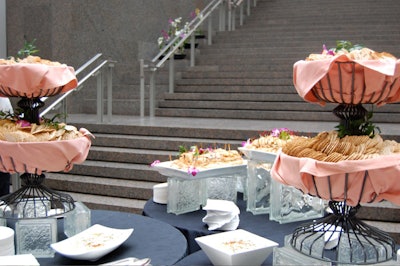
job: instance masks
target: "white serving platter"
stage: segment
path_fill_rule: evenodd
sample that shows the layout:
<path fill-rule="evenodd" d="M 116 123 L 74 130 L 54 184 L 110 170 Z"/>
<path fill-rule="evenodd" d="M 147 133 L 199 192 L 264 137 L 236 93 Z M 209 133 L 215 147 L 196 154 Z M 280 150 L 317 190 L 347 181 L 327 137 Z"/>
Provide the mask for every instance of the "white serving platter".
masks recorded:
<path fill-rule="evenodd" d="M 237 148 L 249 159 L 252 160 L 258 160 L 262 161 L 269 162 L 273 163 L 275 161 L 277 154 L 277 153 L 266 152 L 261 150 L 249 149 L 242 147 Z"/>
<path fill-rule="evenodd" d="M 225 166 L 221 165 L 220 167 L 203 169 L 199 167 L 198 172 L 194 177 L 190 172 L 189 174 L 187 169 L 179 169 L 172 166 L 172 161 L 168 161 L 159 163 L 153 166 L 161 174 L 165 176 L 191 180 L 211 177 L 224 176 L 239 173 L 242 171 L 246 171 L 247 161 L 243 159 L 243 163 L 239 165 L 229 165 Z"/>
<path fill-rule="evenodd" d="M 104 226 L 99 224 L 95 224 L 84 231 L 71 237 L 59 242 L 51 244 L 51 246 L 54 250 L 62 255 L 72 259 L 95 261 L 114 250 L 127 240 L 134 230 L 133 228 L 127 229 L 116 229 Z"/>

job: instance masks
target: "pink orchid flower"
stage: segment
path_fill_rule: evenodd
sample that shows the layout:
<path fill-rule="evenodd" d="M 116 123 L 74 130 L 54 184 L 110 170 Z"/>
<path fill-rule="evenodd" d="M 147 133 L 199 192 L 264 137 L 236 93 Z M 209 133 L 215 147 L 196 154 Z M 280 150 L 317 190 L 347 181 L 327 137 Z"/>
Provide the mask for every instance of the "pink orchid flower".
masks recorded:
<path fill-rule="evenodd" d="M 192 176 L 196 176 L 199 171 L 199 170 L 192 166 L 188 168 L 188 174 L 191 174 Z"/>
<path fill-rule="evenodd" d="M 161 160 L 156 160 L 152 163 L 151 164 L 150 166 L 153 167 L 161 162 L 159 161 Z"/>

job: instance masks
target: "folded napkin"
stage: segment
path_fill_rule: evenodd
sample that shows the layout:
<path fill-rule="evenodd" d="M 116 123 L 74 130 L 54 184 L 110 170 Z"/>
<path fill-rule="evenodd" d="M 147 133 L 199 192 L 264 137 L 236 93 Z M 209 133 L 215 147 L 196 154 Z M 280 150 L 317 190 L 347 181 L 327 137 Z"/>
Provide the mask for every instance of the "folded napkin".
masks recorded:
<path fill-rule="evenodd" d="M 202 209 L 207 211 L 206 216 L 201 220 L 207 224 L 210 231 L 215 230 L 220 230 L 227 231 L 236 230 L 239 224 L 240 218 L 239 220 L 240 209 L 236 206 L 234 202 L 225 200 L 208 199 L 206 205 Z"/>

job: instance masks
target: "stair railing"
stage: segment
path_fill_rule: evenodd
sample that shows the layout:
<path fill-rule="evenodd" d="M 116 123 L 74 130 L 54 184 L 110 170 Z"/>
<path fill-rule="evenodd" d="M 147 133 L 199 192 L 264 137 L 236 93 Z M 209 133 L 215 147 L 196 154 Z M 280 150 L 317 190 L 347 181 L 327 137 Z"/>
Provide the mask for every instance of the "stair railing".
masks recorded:
<path fill-rule="evenodd" d="M 78 80 L 78 84 L 76 88 L 58 96 L 58 98 L 52 103 L 43 111 L 40 113 L 40 117 L 44 116 L 51 111 L 62 108 L 64 114 L 68 114 L 67 102 L 67 98 L 72 92 L 76 92 L 83 88 L 84 83 L 92 77 L 96 77 L 96 83 L 97 97 L 96 102 L 97 108 L 96 112 L 97 116 L 97 122 L 101 123 L 104 122 L 104 106 L 103 102 L 104 96 L 104 81 L 103 72 L 105 72 L 106 83 L 107 89 L 107 118 L 108 122 L 111 122 L 112 116 L 112 74 L 115 62 L 116 61 L 108 60 L 98 61 L 102 55 L 101 53 L 98 53 L 75 71 L 75 75 L 77 76 L 85 70 L 90 72 Z M 41 101 L 46 101 L 48 97 L 42 97 Z"/>
<path fill-rule="evenodd" d="M 195 33 L 203 24 L 206 20 L 208 21 L 207 40 L 208 45 L 212 45 L 212 16 L 218 8 L 219 10 L 219 20 L 218 31 L 224 31 L 226 27 L 226 20 L 228 20 L 228 31 L 235 30 L 236 11 L 239 7 L 240 15 L 240 25 L 243 25 L 243 20 L 244 0 L 213 0 L 191 21 L 187 25 L 188 32 L 183 38 L 180 36 L 175 36 L 150 62 L 145 63 L 144 59 L 139 59 L 140 77 L 140 116 L 145 117 L 145 70 L 150 71 L 149 80 L 149 117 L 155 117 L 155 75 L 158 69 L 164 66 L 166 60 L 169 60 L 169 93 L 174 93 L 175 81 L 175 73 L 174 56 L 177 50 L 190 38 L 190 67 L 195 67 Z M 247 0 L 247 13 L 249 16 L 251 1 Z M 256 0 L 253 0 L 254 7 L 256 4 Z M 228 14 L 228 18 L 226 18 L 226 14 Z"/>

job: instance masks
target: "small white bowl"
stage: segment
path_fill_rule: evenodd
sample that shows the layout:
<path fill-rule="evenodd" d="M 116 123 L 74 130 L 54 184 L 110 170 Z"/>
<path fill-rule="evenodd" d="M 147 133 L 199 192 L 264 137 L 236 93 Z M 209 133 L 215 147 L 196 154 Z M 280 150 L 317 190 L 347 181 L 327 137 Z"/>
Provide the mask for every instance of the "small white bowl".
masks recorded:
<path fill-rule="evenodd" d="M 210 260 L 214 265 L 261 265 L 272 252 L 274 247 L 276 247 L 280 244 L 242 229 L 237 230 L 219 233 L 196 238 L 195 239 L 201 248 L 206 254 Z"/>
<path fill-rule="evenodd" d="M 168 183 L 162 183 L 153 186 L 153 201 L 160 204 L 167 204 L 168 202 Z"/>

